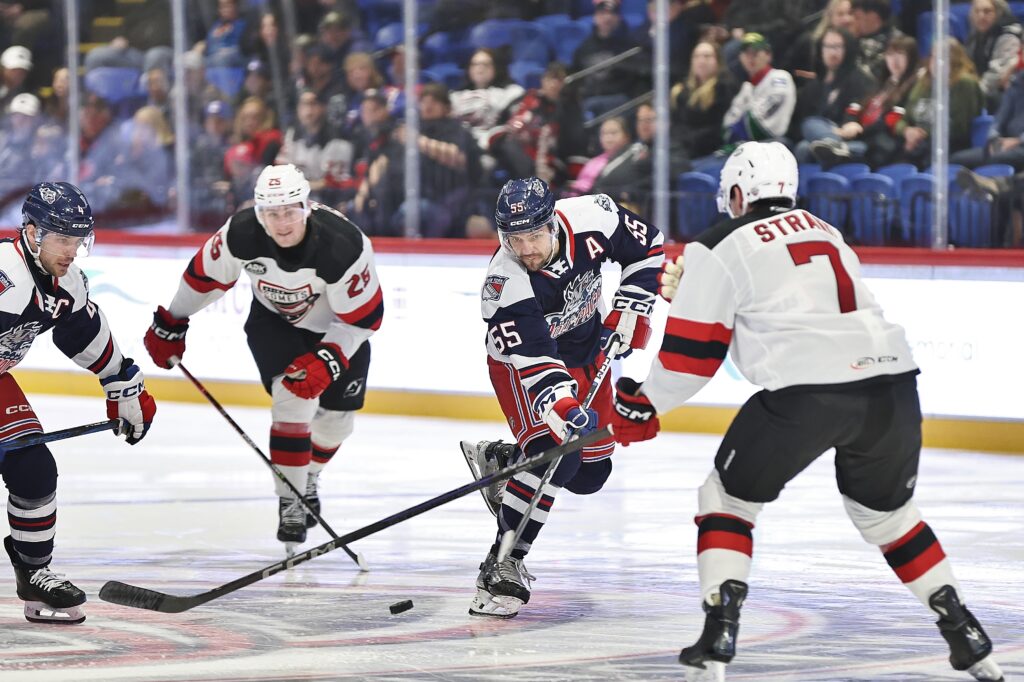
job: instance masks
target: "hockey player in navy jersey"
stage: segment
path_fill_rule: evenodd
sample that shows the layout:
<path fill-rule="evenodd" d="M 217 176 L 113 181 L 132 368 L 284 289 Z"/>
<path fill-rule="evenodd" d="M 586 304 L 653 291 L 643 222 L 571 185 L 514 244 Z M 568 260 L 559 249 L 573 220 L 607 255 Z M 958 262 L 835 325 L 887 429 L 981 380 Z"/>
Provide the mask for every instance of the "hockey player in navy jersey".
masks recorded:
<path fill-rule="evenodd" d="M 255 206 L 236 213 L 207 241 L 190 262 L 169 307 L 158 307 L 144 342 L 156 365 L 169 367 L 184 354 L 189 318 L 231 289 L 243 271 L 249 275 L 254 299 L 244 329 L 265 390 L 271 395 L 270 459 L 297 491 L 304 491 L 307 504 L 319 513 L 318 477 L 353 428 L 355 411 L 363 407 L 370 356 L 369 338 L 380 326 L 383 315 L 383 299 L 369 239 L 342 214 L 329 207 L 309 201 L 310 184 L 293 164 L 265 167 L 255 186 Z M 274 477 L 279 503 L 278 537 L 291 552 L 316 522 L 285 484 Z"/>
<path fill-rule="evenodd" d="M 143 374 L 130 358 L 124 357 L 112 335 L 103 312 L 90 299 L 87 279 L 73 261 L 88 254 L 94 241 L 93 218 L 88 201 L 77 187 L 65 182 L 35 184 L 23 204 L 22 228 L 16 238 L 0 240 L 0 443 L 42 431 L 40 422 L 15 378 L 8 372 L 24 358 L 36 337 L 52 328 L 54 344 L 77 364 L 96 375 L 106 395 L 107 416 L 128 422 L 127 442 L 134 445 L 145 436 L 157 408 L 144 387 Z M 7 508 L 10 532 L 3 543 L 15 569 L 18 597 L 25 602 L 25 616 L 29 621 L 51 623 L 83 623 L 85 594 L 62 575 L 50 571 L 56 528 L 57 463 L 46 445 L 42 444 L 0 452 L 0 470 L 8 490 Z"/>
<path fill-rule="evenodd" d="M 603 194 L 556 200 L 546 184 L 537 178 L 508 181 L 499 194 L 495 215 L 501 245 L 492 258 L 482 288 L 482 315 L 487 326 L 486 343 L 490 378 L 517 445 L 498 442 L 462 443 L 464 454 L 476 478 L 492 473 L 522 454 L 533 455 L 562 441 L 569 427 L 582 436 L 611 417 L 611 381 L 599 387 L 590 410 L 581 405 L 614 332 L 620 343 L 619 357 L 646 345 L 650 334 L 649 317 L 655 301 L 658 274 L 663 258 L 663 238 L 659 231 Z M 497 515 L 498 535 L 481 566 L 470 614 L 509 618 L 530 598 L 531 579 L 522 561 L 544 524 L 558 490 L 563 487 L 576 494 L 591 494 L 601 489 L 611 472 L 614 441 L 608 438 L 562 459 L 526 526 L 522 538 L 505 561 L 496 562 L 498 543 L 503 532 L 516 528 L 546 468 L 518 474 L 505 484 L 483 492 L 489 508 Z M 608 259 L 623 267 L 610 314 L 603 316 L 601 264 Z"/>
<path fill-rule="evenodd" d="M 791 153 L 780 143 L 747 142 L 733 152 L 721 172 L 719 207 L 731 217 L 698 236 L 685 250 L 685 262 L 666 263 L 661 292 L 671 303 L 663 343 L 644 384 L 622 377 L 616 385 L 614 428 L 622 445 L 654 437 L 659 428 L 658 416 L 686 402 L 710 380 L 728 353 L 747 380 L 764 388 L 743 405 L 718 447 L 713 470 L 699 490 L 697 561 L 705 623 L 697 643 L 682 650 L 679 658 L 694 679 L 724 680 L 725 666 L 735 656 L 740 610 L 747 596 L 755 520 L 765 503 L 775 500 L 785 485 L 825 451 L 834 447 L 837 482 L 848 515 L 867 542 L 878 546 L 895 574 L 938 619 L 937 624 L 950 649 L 951 666 L 981 680 L 1002 680 L 1000 669 L 990 655 L 993 644 L 964 603 L 964 594 L 934 533 L 924 521 L 913 500 L 921 443 L 921 415 L 916 384 L 917 367 L 901 326 L 888 321 L 860 275 L 859 259 L 833 226 L 796 206 L 797 164 Z"/>

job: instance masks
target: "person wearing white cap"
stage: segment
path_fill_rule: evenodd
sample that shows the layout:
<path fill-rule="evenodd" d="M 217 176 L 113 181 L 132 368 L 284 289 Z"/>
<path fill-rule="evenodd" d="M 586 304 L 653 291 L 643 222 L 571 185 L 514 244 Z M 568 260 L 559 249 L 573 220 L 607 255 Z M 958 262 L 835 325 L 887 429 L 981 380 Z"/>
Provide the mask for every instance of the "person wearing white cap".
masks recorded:
<path fill-rule="evenodd" d="M 0 54 L 0 68 L 2 68 L 2 74 L 0 82 L 0 111 L 6 110 L 14 96 L 24 91 L 24 84 L 29 71 L 32 67 L 32 56 L 30 51 L 23 46 L 16 45 L 9 47 Z"/>
<path fill-rule="evenodd" d="M 22 93 L 13 97 L 6 113 L 9 112 L 8 122 L 0 136 L 0 197 L 32 182 L 33 178 L 26 175 L 26 168 L 30 167 L 31 150 L 40 120 L 40 101 L 34 94 Z"/>

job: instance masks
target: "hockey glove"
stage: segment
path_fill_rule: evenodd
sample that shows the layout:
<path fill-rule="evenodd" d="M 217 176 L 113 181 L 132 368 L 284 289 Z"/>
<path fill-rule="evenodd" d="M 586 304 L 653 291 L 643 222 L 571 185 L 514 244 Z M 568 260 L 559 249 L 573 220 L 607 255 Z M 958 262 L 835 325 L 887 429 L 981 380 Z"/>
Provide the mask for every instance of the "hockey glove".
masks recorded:
<path fill-rule="evenodd" d="M 614 402 L 614 414 L 612 424 L 615 439 L 624 446 L 653 438 L 661 428 L 655 409 L 648 398 L 642 394 L 640 384 L 631 378 L 623 377 L 617 381 Z"/>
<path fill-rule="evenodd" d="M 667 301 L 671 302 L 677 294 L 678 289 L 684 270 L 684 256 L 680 255 L 673 261 L 665 260 L 659 273 L 657 279 L 659 287 L 659 294 Z"/>
<path fill-rule="evenodd" d="M 573 435 L 582 436 L 595 430 L 598 425 L 598 418 L 595 410 L 588 408 L 584 409 L 580 403 L 573 397 L 563 397 L 552 404 L 545 413 L 543 417 L 549 428 L 559 442 L 563 442 L 569 430 L 572 430 Z"/>
<path fill-rule="evenodd" d="M 144 339 L 144 345 L 154 362 L 160 367 L 169 368 L 173 367 L 171 358 L 176 357 L 180 360 L 184 354 L 186 345 L 185 338 L 188 327 L 188 318 L 180 319 L 175 318 L 160 305 L 153 315 L 153 322 L 150 328 L 146 333 Z"/>
<path fill-rule="evenodd" d="M 119 418 L 127 422 L 128 428 L 125 434 L 126 440 L 131 446 L 137 443 L 146 435 L 156 411 L 156 403 L 145 389 L 143 373 L 131 358 L 125 358 L 119 373 L 101 380 L 101 384 L 106 394 L 107 417 L 112 419 Z"/>
<path fill-rule="evenodd" d="M 284 387 L 297 396 L 306 399 L 314 399 L 318 397 L 347 370 L 349 364 L 338 345 L 331 343 L 321 343 L 316 345 L 313 351 L 297 357 L 285 370 Z"/>
<path fill-rule="evenodd" d="M 629 355 L 633 349 L 644 349 L 649 341 L 651 334 L 650 317 L 653 307 L 653 301 L 619 292 L 613 300 L 613 309 L 604 320 L 602 335 L 602 348 L 606 354 L 610 352 L 612 343 L 617 334 L 619 343 L 615 358 L 623 358 Z"/>

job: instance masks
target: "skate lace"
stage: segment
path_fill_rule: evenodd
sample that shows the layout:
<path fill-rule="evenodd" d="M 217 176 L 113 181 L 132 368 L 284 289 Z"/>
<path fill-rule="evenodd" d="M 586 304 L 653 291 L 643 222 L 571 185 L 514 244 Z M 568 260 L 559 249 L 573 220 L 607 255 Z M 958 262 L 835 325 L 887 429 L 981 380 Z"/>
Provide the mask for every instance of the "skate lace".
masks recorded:
<path fill-rule="evenodd" d="M 58 574 L 51 571 L 48 567 L 44 567 L 33 572 L 29 579 L 30 584 L 34 585 L 45 591 L 50 591 L 65 586 L 68 582 L 64 574 Z"/>
<path fill-rule="evenodd" d="M 282 516 L 287 524 L 305 524 L 305 509 L 297 499 L 287 505 L 284 509 Z"/>
<path fill-rule="evenodd" d="M 320 471 L 315 473 L 309 473 L 307 478 L 306 497 L 317 496 L 318 490 L 318 482 Z"/>
<path fill-rule="evenodd" d="M 496 572 L 501 580 L 507 580 L 530 587 L 532 583 L 536 578 L 526 569 L 525 565 L 521 560 L 513 559 L 509 559 L 496 565 Z"/>

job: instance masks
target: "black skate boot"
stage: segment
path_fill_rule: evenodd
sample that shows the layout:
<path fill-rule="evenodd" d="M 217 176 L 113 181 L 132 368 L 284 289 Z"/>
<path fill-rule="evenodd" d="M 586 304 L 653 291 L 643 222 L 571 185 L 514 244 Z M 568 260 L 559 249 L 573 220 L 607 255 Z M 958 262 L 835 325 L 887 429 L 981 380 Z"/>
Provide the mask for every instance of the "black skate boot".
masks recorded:
<path fill-rule="evenodd" d="M 718 603 L 711 605 L 704 601 L 703 606 L 706 616 L 703 632 L 695 644 L 682 650 L 679 656 L 680 663 L 696 670 L 688 673 L 687 679 L 698 680 L 724 680 L 724 667 L 735 657 L 740 611 L 748 591 L 747 583 L 735 580 L 726 580 L 719 588 Z"/>
<path fill-rule="evenodd" d="M 976 679 L 993 682 L 1001 682 L 1004 678 L 998 665 L 991 657 L 992 643 L 980 624 L 969 610 L 960 601 L 953 586 L 945 585 L 929 598 L 929 607 L 941 617 L 937 622 L 940 632 L 950 647 L 950 663 L 955 670 L 965 670 Z"/>
<path fill-rule="evenodd" d="M 477 593 L 472 602 L 469 611 L 470 615 L 487 616 L 507 619 L 515 616 L 523 604 L 528 603 L 531 594 L 530 585 L 535 578 L 526 568 L 522 559 L 511 557 L 502 562 L 497 562 L 495 554 L 492 550 L 481 564 L 477 580 Z"/>
<path fill-rule="evenodd" d="M 8 536 L 4 538 L 4 546 L 11 560 L 15 572 L 18 598 L 25 602 L 24 612 L 27 620 L 31 622 L 61 624 L 78 624 L 84 622 L 86 617 L 80 606 L 86 602 L 86 594 L 70 582 L 63 575 L 52 572 L 48 566 L 32 567 L 21 563 L 14 549 L 12 537 Z"/>
<path fill-rule="evenodd" d="M 321 472 L 312 473 L 311 471 L 308 475 L 305 498 L 306 503 L 310 509 L 320 515 L 321 505 L 318 495 L 318 479 Z M 319 525 L 315 517 L 307 511 L 305 515 L 305 525 L 308 530 Z"/>
<path fill-rule="evenodd" d="M 467 463 L 475 480 L 479 480 L 513 463 L 517 458 L 519 451 L 517 444 L 513 443 L 506 443 L 500 441 L 482 441 L 475 443 L 468 441 L 461 441 L 460 445 Z M 480 490 L 486 504 L 492 515 L 496 516 L 501 505 L 506 479 Z"/>
<path fill-rule="evenodd" d="M 297 499 L 281 497 L 279 501 L 279 524 L 277 532 L 277 539 L 285 543 L 286 552 L 289 557 L 295 554 L 295 548 L 306 540 L 305 510 Z"/>

